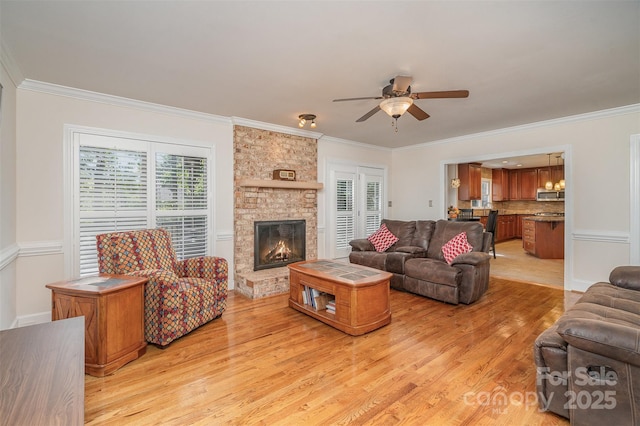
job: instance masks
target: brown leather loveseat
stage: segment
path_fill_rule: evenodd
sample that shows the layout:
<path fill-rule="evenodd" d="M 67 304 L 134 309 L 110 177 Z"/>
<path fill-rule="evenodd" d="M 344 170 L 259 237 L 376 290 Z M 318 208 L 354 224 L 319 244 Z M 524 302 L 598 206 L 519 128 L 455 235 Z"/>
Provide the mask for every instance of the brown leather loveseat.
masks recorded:
<path fill-rule="evenodd" d="M 541 410 L 550 411 L 570 419 L 571 425 L 640 425 L 640 266 L 620 266 L 611 271 L 608 283 L 602 282 L 592 285 L 573 306 L 566 310 L 556 323 L 539 335 L 535 342 L 534 353 L 537 370 L 537 389 L 538 403 Z"/>
<path fill-rule="evenodd" d="M 459 222 L 442 220 L 404 221 L 384 219 L 382 222 L 399 240 L 384 252 L 377 252 L 369 239 L 357 239 L 350 242 L 352 249 L 349 258 L 350 262 L 386 271 L 392 273 L 391 288 L 410 292 L 452 304 L 464 303 L 469 304 L 479 299 L 488 289 L 491 233 L 485 232 L 480 222 Z M 462 232 L 466 232 L 468 242 L 473 248 L 471 252 L 462 254 L 455 258 L 451 265 L 446 262 L 441 249 L 450 240 Z"/>

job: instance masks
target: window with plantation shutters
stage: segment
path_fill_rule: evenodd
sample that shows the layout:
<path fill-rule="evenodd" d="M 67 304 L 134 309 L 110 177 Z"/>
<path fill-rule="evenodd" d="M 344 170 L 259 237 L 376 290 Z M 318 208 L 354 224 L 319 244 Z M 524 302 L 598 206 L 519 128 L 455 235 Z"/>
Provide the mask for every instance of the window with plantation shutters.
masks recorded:
<path fill-rule="evenodd" d="M 96 234 L 160 227 L 170 231 L 178 259 L 207 255 L 211 220 L 209 210 L 210 149 L 188 146 L 88 134 L 75 135 L 74 148 L 74 185 L 75 235 L 75 250 L 74 275 L 86 276 L 98 272 Z"/>
<path fill-rule="evenodd" d="M 344 173 L 339 173 L 336 177 L 336 215 L 335 238 L 335 250 L 338 252 L 346 251 L 347 255 L 350 247 L 349 242 L 355 238 L 355 213 L 354 194 L 355 184 L 354 180 L 355 176 Z"/>
<path fill-rule="evenodd" d="M 366 202 L 364 218 L 365 216 L 365 235 L 371 235 L 379 228 L 382 220 L 382 196 L 381 192 L 382 180 L 381 176 L 370 176 L 365 176 L 366 184 Z"/>

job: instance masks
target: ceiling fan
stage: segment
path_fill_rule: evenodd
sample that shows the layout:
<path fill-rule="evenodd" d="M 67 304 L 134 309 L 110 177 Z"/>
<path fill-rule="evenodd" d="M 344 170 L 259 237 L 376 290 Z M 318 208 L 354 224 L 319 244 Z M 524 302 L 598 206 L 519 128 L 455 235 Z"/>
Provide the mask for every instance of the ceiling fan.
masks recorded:
<path fill-rule="evenodd" d="M 374 99 L 381 100 L 380 104 L 355 121 L 362 122 L 366 120 L 382 109 L 397 122 L 397 119 L 406 112 L 408 112 L 417 119 L 421 121 L 429 117 L 429 115 L 415 104 L 413 100 L 426 99 L 449 98 L 465 98 L 469 96 L 469 90 L 436 91 L 411 93 L 412 76 L 397 76 L 390 80 L 390 84 L 383 88 L 381 96 L 373 97 L 346 98 L 342 99 L 334 99 L 333 102 Z"/>

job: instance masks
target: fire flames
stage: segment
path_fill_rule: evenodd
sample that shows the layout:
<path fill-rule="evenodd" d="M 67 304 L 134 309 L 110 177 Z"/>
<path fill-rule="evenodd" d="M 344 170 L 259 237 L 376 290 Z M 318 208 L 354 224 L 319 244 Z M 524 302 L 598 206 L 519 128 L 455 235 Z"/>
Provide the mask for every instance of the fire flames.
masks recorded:
<path fill-rule="evenodd" d="M 283 262 L 288 260 L 292 252 L 291 251 L 283 240 L 280 240 L 267 254 L 265 258 L 267 263 L 279 262 Z"/>

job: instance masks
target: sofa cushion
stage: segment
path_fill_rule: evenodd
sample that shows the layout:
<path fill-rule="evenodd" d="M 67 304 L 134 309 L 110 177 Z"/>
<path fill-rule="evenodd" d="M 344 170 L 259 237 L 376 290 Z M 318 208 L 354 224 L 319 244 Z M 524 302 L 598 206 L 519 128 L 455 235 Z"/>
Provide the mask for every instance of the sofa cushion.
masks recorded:
<path fill-rule="evenodd" d="M 391 233 L 398 237 L 398 240 L 396 244 L 390 248 L 390 251 L 395 251 L 395 247 L 409 246 L 413 245 L 412 243 L 414 236 L 416 228 L 416 221 L 407 221 L 395 220 L 383 219 L 381 224 L 385 224 Z"/>
<path fill-rule="evenodd" d="M 443 255 L 446 262 L 451 265 L 455 258 L 462 254 L 471 252 L 473 248 L 468 242 L 467 239 L 466 232 L 462 232 L 454 237 L 445 244 L 442 248 Z"/>
<path fill-rule="evenodd" d="M 462 277 L 462 273 L 460 269 L 449 265 L 444 262 L 428 258 L 416 258 L 405 261 L 405 275 L 414 278 L 424 281 L 444 285 L 456 287 L 460 284 Z"/>
<path fill-rule="evenodd" d="M 377 252 L 384 252 L 390 247 L 398 241 L 398 237 L 391 233 L 385 224 L 382 224 L 379 229 L 367 238 L 373 245 Z"/>
<path fill-rule="evenodd" d="M 466 232 L 469 244 L 473 247 L 473 251 L 482 251 L 483 244 L 483 236 L 484 228 L 480 222 L 461 222 L 442 220 L 438 220 L 435 225 L 435 229 L 428 248 L 427 257 L 443 261 L 445 261 L 442 251 L 442 247 L 452 238 L 462 232 Z"/>

